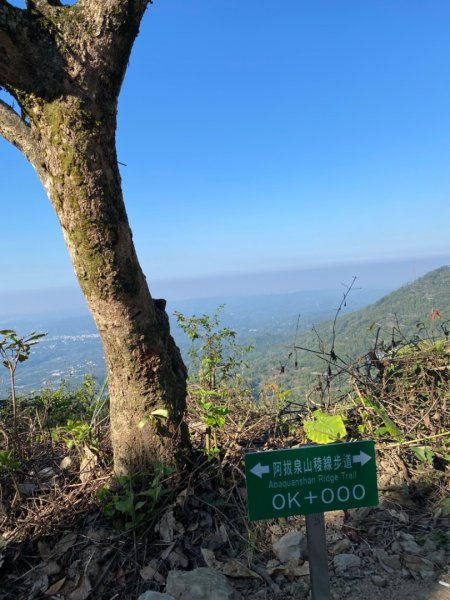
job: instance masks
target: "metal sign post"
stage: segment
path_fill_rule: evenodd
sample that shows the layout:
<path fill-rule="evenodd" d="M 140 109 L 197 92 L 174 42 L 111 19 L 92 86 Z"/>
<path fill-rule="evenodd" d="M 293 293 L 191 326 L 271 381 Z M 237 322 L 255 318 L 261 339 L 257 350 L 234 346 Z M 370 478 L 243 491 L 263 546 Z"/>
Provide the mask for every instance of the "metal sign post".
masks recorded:
<path fill-rule="evenodd" d="M 328 566 L 323 512 L 378 505 L 378 495 L 374 441 L 361 441 L 356 442 L 301 447 L 293 449 L 249 453 L 245 457 L 249 520 L 258 520 L 285 517 L 304 514 L 306 519 L 309 559 L 313 600 L 329 600 L 330 592 Z"/>
<path fill-rule="evenodd" d="M 311 584 L 312 596 L 312 600 L 330 600 L 330 582 L 328 566 L 328 558 L 326 546 L 325 525 L 323 512 L 316 514 L 310 514 L 306 515 L 307 544 L 309 559 Z"/>

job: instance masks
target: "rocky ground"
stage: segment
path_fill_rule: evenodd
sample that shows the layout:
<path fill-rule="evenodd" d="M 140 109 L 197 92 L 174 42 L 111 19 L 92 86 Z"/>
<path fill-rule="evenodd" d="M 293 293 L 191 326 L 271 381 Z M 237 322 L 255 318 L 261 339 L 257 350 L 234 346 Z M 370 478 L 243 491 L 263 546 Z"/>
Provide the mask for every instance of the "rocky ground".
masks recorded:
<path fill-rule="evenodd" d="M 248 425 L 223 432 L 221 461 L 208 461 L 199 453 L 186 478 L 176 484 L 175 493 L 166 495 L 135 529 L 125 530 L 130 517 L 129 506 L 137 507 L 136 498 L 122 496 L 114 514 L 105 514 L 105 501 L 99 501 L 98 490 L 109 478 L 100 463 L 80 477 L 80 462 L 75 455 L 43 455 L 40 464 L 21 475 L 21 497 L 4 495 L 0 507 L 3 514 L 0 523 L 0 596 L 1 600 L 50 598 L 62 600 L 108 599 L 113 600 L 258 600 L 275 599 L 298 600 L 311 597 L 308 554 L 304 517 L 248 522 L 243 457 L 248 448 L 272 449 L 292 446 L 299 432 L 277 426 L 270 415 L 249 415 Z M 332 599 L 450 600 L 450 517 L 441 506 L 449 491 L 448 467 L 438 469 L 406 462 L 405 452 L 396 445 L 379 443 L 377 447 L 378 476 L 380 503 L 379 507 L 326 513 L 326 531 Z M 193 421 L 190 426 L 194 436 L 203 434 Z"/>
<path fill-rule="evenodd" d="M 231 522 L 209 506 L 195 508 L 195 501 L 189 520 L 184 519 L 180 503 L 167 509 L 156 526 L 159 531 L 151 546 L 146 542 L 135 539 L 135 547 L 124 535 L 97 526 L 93 518 L 91 528 L 72 531 L 61 536 L 46 536 L 46 540 L 16 548 L 17 555 L 11 557 L 5 552 L 0 598 L 47 598 L 77 600 L 92 598 L 155 600 L 227 600 L 304 599 L 311 597 L 308 555 L 303 518 L 260 524 L 260 530 L 253 531 L 255 538 L 267 540 L 260 548 L 252 546 L 251 536 L 239 543 Z M 434 519 L 386 502 L 381 508 L 327 514 L 326 525 L 332 599 L 441 600 L 450 599 L 450 520 L 437 515 Z M 20 575 L 13 566 L 21 564 Z"/>
<path fill-rule="evenodd" d="M 143 600 L 231 600 L 302 599 L 311 597 L 307 541 L 304 517 L 254 522 L 248 522 L 242 460 L 250 438 L 240 430 L 234 433 L 220 462 L 200 459 L 188 478 L 179 483 L 176 494 L 167 496 L 152 516 L 131 532 L 123 532 L 124 520 L 104 517 L 96 492 L 106 479 L 99 465 L 80 482 L 80 466 L 75 457 L 41 462 L 40 470 L 30 470 L 20 485 L 24 498 L 12 501 L 13 514 L 3 505 L 0 544 L 0 598 L 49 598 L 64 600 L 106 599 Z M 447 471 L 411 470 L 397 449 L 379 444 L 377 448 L 380 503 L 379 507 L 326 513 L 326 532 L 332 598 L 356 600 L 372 599 L 395 600 L 450 600 L 450 518 L 435 500 L 448 494 L 448 475 Z M 261 418 L 251 437 L 251 445 L 266 448 L 291 446 L 294 438 L 277 433 L 265 416 Z"/>

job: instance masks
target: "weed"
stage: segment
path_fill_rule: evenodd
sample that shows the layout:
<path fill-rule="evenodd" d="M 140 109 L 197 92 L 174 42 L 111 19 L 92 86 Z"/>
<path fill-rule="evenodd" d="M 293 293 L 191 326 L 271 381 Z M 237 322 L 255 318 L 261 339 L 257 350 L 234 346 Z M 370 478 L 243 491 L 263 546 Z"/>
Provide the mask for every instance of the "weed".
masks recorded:
<path fill-rule="evenodd" d="M 107 381 L 105 380 L 100 388 L 94 378 L 90 375 L 86 374 L 81 385 L 74 389 L 70 386 L 70 381 L 62 380 L 56 390 L 45 388 L 38 394 L 22 401 L 23 409 L 38 421 L 41 432 L 65 425 L 68 419 L 79 420 L 85 420 L 96 424 L 107 415 Z"/>
<path fill-rule="evenodd" d="M 207 315 L 187 317 L 178 312 L 174 313 L 178 324 L 192 342 L 189 354 L 192 365 L 190 378 L 206 389 L 214 390 L 229 382 L 232 377 L 246 365 L 244 356 L 253 350 L 253 346 L 243 346 L 236 343 L 236 332 L 228 327 L 220 327 L 220 315 L 225 307 L 221 304 L 212 316 Z"/>
<path fill-rule="evenodd" d="M 202 419 L 206 426 L 205 441 L 205 452 L 209 458 L 216 457 L 220 451 L 217 441 L 217 431 L 225 426 L 226 421 L 226 417 L 229 413 L 229 408 L 223 404 L 217 403 L 217 393 L 211 390 L 198 389 L 196 393 L 199 408 Z"/>
<path fill-rule="evenodd" d="M 66 445 L 68 449 L 76 448 L 76 449 L 81 456 L 84 448 L 87 447 L 92 451 L 98 451 L 98 440 L 90 423 L 82 420 L 78 420 L 68 419 L 66 425 L 57 429 L 58 439 L 62 440 Z"/>
<path fill-rule="evenodd" d="M 141 478 L 148 482 L 146 488 L 135 492 L 134 485 L 137 479 L 130 476 L 123 476 L 115 478 L 112 486 L 102 486 L 97 492 L 97 497 L 100 503 L 103 514 L 114 521 L 121 528 L 127 530 L 134 530 L 152 518 L 159 502 L 168 491 L 165 481 L 174 471 L 159 462 L 155 462 L 153 473 Z"/>
<path fill-rule="evenodd" d="M 237 391 L 234 387 L 236 381 L 240 384 L 239 372 L 247 365 L 243 357 L 252 350 L 252 346 L 241 346 L 235 342 L 236 332 L 229 328 L 220 326 L 220 315 L 225 305 L 221 305 L 212 316 L 207 315 L 187 317 L 177 311 L 175 314 L 178 324 L 192 342 L 189 354 L 192 366 L 190 378 L 191 384 L 191 395 L 196 400 L 202 421 L 206 424 L 205 443 L 205 453 L 210 458 L 218 456 L 220 451 L 217 441 L 217 431 L 224 427 L 229 410 L 226 402 Z"/>
<path fill-rule="evenodd" d="M 15 474 L 15 472 L 21 465 L 21 461 L 14 458 L 14 454 L 12 450 L 4 450 L 0 452 L 0 470 L 6 471 L 11 478 L 19 500 L 21 495 Z"/>
<path fill-rule="evenodd" d="M 17 400 L 15 380 L 15 374 L 18 364 L 24 362 L 29 358 L 32 346 L 36 344 L 40 339 L 47 334 L 41 333 L 33 332 L 25 336 L 18 336 L 15 330 L 0 330 L 0 335 L 3 336 L 0 340 L 0 356 L 3 365 L 9 372 L 10 377 L 11 395 L 13 422 L 14 440 L 20 451 L 20 443 L 18 434 L 17 417 Z"/>

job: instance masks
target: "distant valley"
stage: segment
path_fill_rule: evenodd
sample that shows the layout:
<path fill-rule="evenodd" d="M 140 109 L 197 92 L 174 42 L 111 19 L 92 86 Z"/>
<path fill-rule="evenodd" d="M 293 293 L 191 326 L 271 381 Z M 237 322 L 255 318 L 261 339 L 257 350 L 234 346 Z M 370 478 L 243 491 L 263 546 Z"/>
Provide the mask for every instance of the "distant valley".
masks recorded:
<path fill-rule="evenodd" d="M 187 315 L 212 314 L 221 304 L 225 305 L 221 323 L 237 331 L 239 343 L 255 345 L 254 359 L 258 358 L 270 348 L 294 339 L 298 321 L 300 331 L 305 331 L 313 325 L 332 317 L 342 297 L 342 292 L 337 289 L 284 294 L 221 298 L 206 298 L 181 301 L 168 305 L 167 310 L 171 320 L 172 333 L 186 360 L 189 341 L 177 325 L 172 315 L 175 310 Z M 81 382 L 85 373 L 91 373 L 101 382 L 106 375 L 100 339 L 92 319 L 87 311 L 66 316 L 45 314 L 24 318 L 6 318 L 0 324 L 0 328 L 13 328 L 22 335 L 34 331 L 44 331 L 48 335 L 34 348 L 30 359 L 17 369 L 17 384 L 23 394 L 47 386 L 57 387 L 62 378 L 75 385 Z M 346 312 L 355 311 L 383 296 L 386 290 L 355 290 L 349 299 Z M 0 397 L 7 395 L 8 379 L 6 369 L 0 376 Z"/>
<path fill-rule="evenodd" d="M 254 345 L 254 350 L 249 356 L 248 383 L 255 389 L 264 382 L 273 381 L 284 389 L 302 389 L 311 379 L 311 372 L 324 369 L 323 363 L 312 354 L 293 347 L 317 349 L 319 338 L 329 347 L 334 316 L 346 290 L 341 290 L 315 291 L 287 294 L 205 299 L 179 301 L 166 307 L 171 319 L 173 335 L 188 364 L 189 340 L 177 325 L 172 315 L 177 310 L 188 316 L 214 313 L 220 304 L 225 304 L 220 324 L 237 331 L 237 343 Z M 439 335 L 444 324 L 450 316 L 450 267 L 442 267 L 395 291 L 353 289 L 348 296 L 337 321 L 336 332 L 336 353 L 347 360 L 365 352 L 373 345 L 377 331 L 380 338 L 391 340 L 395 328 L 396 335 L 413 336 L 417 333 L 416 323 L 420 321 Z M 86 373 L 94 375 L 101 382 L 106 375 L 100 339 L 90 315 L 86 312 L 67 316 L 37 315 L 27 318 L 6 319 L 1 324 L 2 328 L 15 328 L 21 335 L 33 331 L 44 331 L 48 334 L 33 350 L 31 358 L 17 369 L 17 385 L 23 394 L 46 386 L 57 387 L 62 379 L 73 385 L 79 384 Z M 0 375 L 0 398 L 8 395 L 8 377 L 5 369 Z M 442 315 L 435 323 L 430 321 L 430 314 L 437 307 Z M 296 369 L 292 357 L 292 351 L 297 362 Z"/>

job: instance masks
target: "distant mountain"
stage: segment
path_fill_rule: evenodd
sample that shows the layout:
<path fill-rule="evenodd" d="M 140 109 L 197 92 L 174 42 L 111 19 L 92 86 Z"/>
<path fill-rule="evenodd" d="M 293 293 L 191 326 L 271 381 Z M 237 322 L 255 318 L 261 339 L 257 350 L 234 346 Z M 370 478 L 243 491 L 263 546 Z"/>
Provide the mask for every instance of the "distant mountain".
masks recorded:
<path fill-rule="evenodd" d="M 388 343 L 394 340 L 412 340 L 416 335 L 442 337 L 446 328 L 450 328 L 450 267 L 443 266 L 385 296 L 373 304 L 352 313 L 337 318 L 335 332 L 335 352 L 340 358 L 349 361 L 365 353 L 374 346 L 376 339 Z M 285 372 L 278 379 L 285 389 L 298 386 L 311 380 L 311 372 L 324 370 L 326 364 L 313 354 L 302 349 L 295 352 L 299 368 L 293 369 L 293 360 L 286 360 L 294 345 L 290 339 L 286 338 L 285 342 L 271 349 L 265 358 L 265 366 L 259 365 L 262 373 L 270 372 L 272 363 L 272 374 L 281 371 L 280 366 L 286 363 Z M 324 345 L 326 351 L 330 351 L 333 334 L 333 319 L 318 324 L 312 329 L 302 332 L 295 341 L 295 345 L 304 348 L 318 350 L 320 343 Z"/>
<path fill-rule="evenodd" d="M 446 319 L 450 319 L 450 267 L 445 266 L 431 272 L 411 283 L 402 287 L 382 298 L 378 301 L 350 315 L 345 316 L 338 320 L 336 331 L 337 348 L 349 356 L 354 356 L 359 352 L 364 352 L 375 340 L 376 332 L 380 328 L 380 337 L 389 342 L 393 334 L 398 340 L 402 335 L 408 340 L 418 333 L 418 323 L 422 323 L 426 330 L 431 334 L 437 335 L 442 334 L 441 325 Z M 323 323 L 317 329 L 319 333 L 330 338 L 330 323 Z M 434 309 L 438 309 L 440 317 L 432 320 L 431 316 Z"/>

